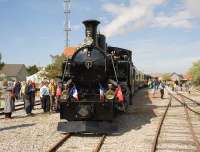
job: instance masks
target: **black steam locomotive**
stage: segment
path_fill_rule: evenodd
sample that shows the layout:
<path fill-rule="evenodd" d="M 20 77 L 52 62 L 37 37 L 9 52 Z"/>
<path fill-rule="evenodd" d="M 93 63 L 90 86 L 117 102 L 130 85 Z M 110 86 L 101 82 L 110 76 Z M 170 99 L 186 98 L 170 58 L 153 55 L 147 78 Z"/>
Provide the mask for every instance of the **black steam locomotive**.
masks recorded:
<path fill-rule="evenodd" d="M 95 20 L 88 20 L 83 22 L 86 28 L 85 33 L 86 37 L 84 41 L 71 58 L 65 61 L 63 65 L 63 71 L 62 82 L 67 93 L 66 97 L 61 100 L 60 111 L 60 118 L 68 121 L 58 123 L 58 131 L 69 132 L 108 132 L 112 131 L 116 128 L 111 121 L 112 121 L 118 111 L 126 111 L 129 104 L 131 104 L 131 97 L 134 92 L 135 82 L 135 68 L 132 62 L 132 51 L 116 47 L 107 46 L 106 39 L 104 35 L 97 33 L 97 27 L 100 22 Z"/>

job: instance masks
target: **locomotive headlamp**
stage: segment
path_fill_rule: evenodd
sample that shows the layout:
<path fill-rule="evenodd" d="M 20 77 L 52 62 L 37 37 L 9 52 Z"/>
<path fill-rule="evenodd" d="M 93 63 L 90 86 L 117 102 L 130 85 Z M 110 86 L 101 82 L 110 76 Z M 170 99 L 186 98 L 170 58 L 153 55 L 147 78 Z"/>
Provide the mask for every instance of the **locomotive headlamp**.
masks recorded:
<path fill-rule="evenodd" d="M 106 99 L 111 100 L 113 100 L 115 96 L 115 94 L 113 90 L 112 89 L 112 84 L 108 84 L 108 90 L 105 94 Z"/>
<path fill-rule="evenodd" d="M 106 99 L 111 100 L 113 100 L 115 96 L 114 94 L 107 94 L 105 95 Z"/>

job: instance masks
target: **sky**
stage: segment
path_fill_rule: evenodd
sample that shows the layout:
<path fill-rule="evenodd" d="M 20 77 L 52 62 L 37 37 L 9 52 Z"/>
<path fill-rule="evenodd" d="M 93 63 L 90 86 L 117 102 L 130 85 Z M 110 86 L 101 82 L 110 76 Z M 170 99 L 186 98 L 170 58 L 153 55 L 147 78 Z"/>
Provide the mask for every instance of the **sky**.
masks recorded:
<path fill-rule="evenodd" d="M 138 69 L 146 73 L 176 72 L 181 73 L 187 72 L 194 62 L 200 59 L 200 0 L 110 0 L 71 0 L 70 26 L 72 30 L 70 33 L 70 45 L 74 46 L 81 43 L 84 38 L 84 27 L 81 21 L 89 19 L 98 19 L 101 23 L 98 30 L 102 33 L 106 35 L 108 45 L 130 49 L 133 53 L 133 61 Z M 64 26 L 64 0 L 0 0 L 0 50 L 4 63 L 11 63 L 31 65 L 35 64 L 39 66 L 45 66 L 51 62 L 50 55 L 54 55 L 62 53 L 65 45 Z"/>

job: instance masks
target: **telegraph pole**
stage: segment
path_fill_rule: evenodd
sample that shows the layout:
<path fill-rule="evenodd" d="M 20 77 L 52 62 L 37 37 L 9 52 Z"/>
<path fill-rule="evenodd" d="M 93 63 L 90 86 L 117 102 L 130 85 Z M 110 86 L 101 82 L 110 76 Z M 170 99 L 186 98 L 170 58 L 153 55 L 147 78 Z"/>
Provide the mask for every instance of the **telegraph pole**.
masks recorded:
<path fill-rule="evenodd" d="M 65 46 L 66 48 L 69 47 L 69 32 L 71 31 L 69 18 L 70 12 L 71 14 L 70 7 L 70 0 L 64 0 L 64 8 L 65 22 L 64 26 L 65 38 Z"/>

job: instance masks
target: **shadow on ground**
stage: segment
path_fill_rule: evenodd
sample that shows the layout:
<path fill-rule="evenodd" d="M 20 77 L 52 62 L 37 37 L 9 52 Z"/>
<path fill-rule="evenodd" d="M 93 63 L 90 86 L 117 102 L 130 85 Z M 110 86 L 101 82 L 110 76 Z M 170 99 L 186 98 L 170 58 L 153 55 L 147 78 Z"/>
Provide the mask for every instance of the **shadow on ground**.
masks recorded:
<path fill-rule="evenodd" d="M 41 112 L 37 113 L 33 113 L 32 115 L 20 115 L 14 116 L 16 115 L 12 116 L 12 119 L 22 119 L 30 117 L 34 117 L 38 116 L 45 115 L 49 116 L 51 113 L 48 113 Z M 1 120 L 6 119 L 3 117 L 1 118 L 0 119 Z"/>
<path fill-rule="evenodd" d="M 137 130 L 141 128 L 143 126 L 150 123 L 152 118 L 156 117 L 156 114 L 154 113 L 154 109 L 158 107 L 154 105 L 153 105 L 148 93 L 148 89 L 142 89 L 135 93 L 135 94 L 132 99 L 133 105 L 130 106 L 127 113 L 119 115 L 115 118 L 114 122 L 116 122 L 118 126 L 118 133 L 115 135 L 119 135 L 128 132 L 132 130 Z"/>
<path fill-rule="evenodd" d="M 29 127 L 35 125 L 35 123 L 30 123 L 32 124 L 24 124 L 13 126 L 6 127 L 4 128 L 0 128 L 0 131 L 2 131 L 14 129 L 20 128 Z"/>
<path fill-rule="evenodd" d="M 118 114 L 115 118 L 113 122 L 118 128 L 118 131 L 110 134 L 108 135 L 115 136 L 119 136 L 127 132 L 129 132 L 132 130 L 138 130 L 142 128 L 144 126 L 151 123 L 151 119 L 157 116 L 154 111 L 157 108 L 164 108 L 167 106 L 164 104 L 156 104 L 155 106 L 155 102 L 157 101 L 161 103 L 162 101 L 164 102 L 169 98 L 165 98 L 161 101 L 158 93 L 155 98 L 150 98 L 148 89 L 142 89 L 135 93 L 135 94 L 132 99 L 133 103 L 133 105 L 130 105 L 127 112 L 125 113 Z M 84 136 L 97 136 L 94 134 L 88 135 L 84 134 Z M 76 136 L 82 136 L 81 132 L 80 134 L 76 134 Z M 152 99 L 155 100 L 157 100 L 152 103 Z"/>

